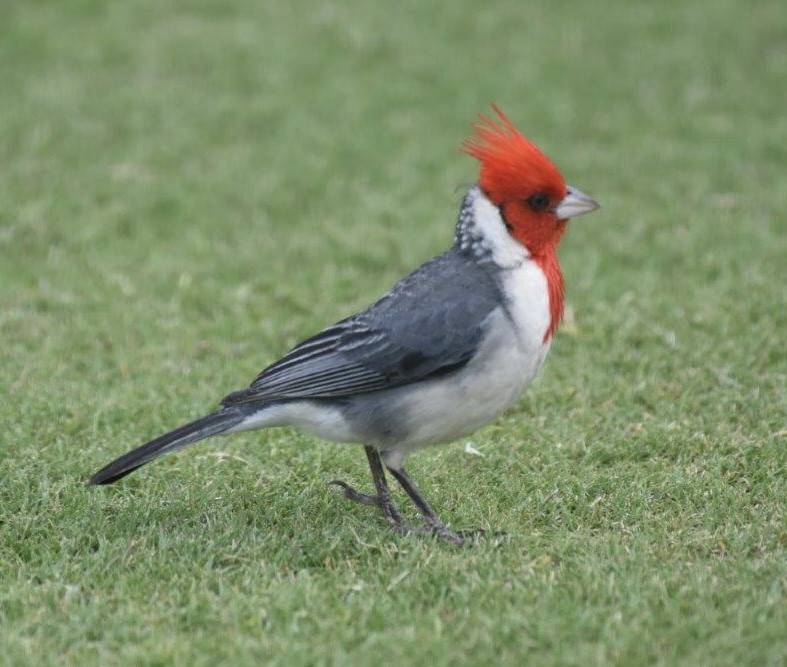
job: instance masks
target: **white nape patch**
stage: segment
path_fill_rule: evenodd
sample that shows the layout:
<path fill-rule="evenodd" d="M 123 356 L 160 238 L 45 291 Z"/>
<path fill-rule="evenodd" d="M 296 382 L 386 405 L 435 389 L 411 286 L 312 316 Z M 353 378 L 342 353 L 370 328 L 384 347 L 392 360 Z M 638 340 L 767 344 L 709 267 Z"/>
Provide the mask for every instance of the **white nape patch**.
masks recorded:
<path fill-rule="evenodd" d="M 225 432 L 230 433 L 262 428 L 281 426 L 292 426 L 299 427 L 323 439 L 338 442 L 358 442 L 358 436 L 344 417 L 341 410 L 326 404 L 307 400 L 283 402 L 266 405 L 247 417 L 236 426 Z"/>
<path fill-rule="evenodd" d="M 472 198 L 474 228 L 472 233 L 474 237 L 479 237 L 480 241 L 491 254 L 490 259 L 503 268 L 513 268 L 530 256 L 526 248 L 511 236 L 497 206 L 490 201 L 478 186 L 474 186 L 469 192 Z"/>

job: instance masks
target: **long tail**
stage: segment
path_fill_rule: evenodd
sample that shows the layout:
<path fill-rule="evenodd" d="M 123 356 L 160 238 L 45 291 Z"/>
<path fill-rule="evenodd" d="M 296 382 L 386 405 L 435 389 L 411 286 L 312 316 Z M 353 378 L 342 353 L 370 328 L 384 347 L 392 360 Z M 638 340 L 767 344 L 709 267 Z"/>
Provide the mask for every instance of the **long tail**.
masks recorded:
<path fill-rule="evenodd" d="M 222 433 L 239 424 L 246 416 L 246 412 L 238 407 L 228 407 L 198 419 L 160 436 L 114 460 L 93 475 L 87 483 L 91 485 L 103 485 L 113 483 L 149 462 L 162 455 L 190 444 Z"/>

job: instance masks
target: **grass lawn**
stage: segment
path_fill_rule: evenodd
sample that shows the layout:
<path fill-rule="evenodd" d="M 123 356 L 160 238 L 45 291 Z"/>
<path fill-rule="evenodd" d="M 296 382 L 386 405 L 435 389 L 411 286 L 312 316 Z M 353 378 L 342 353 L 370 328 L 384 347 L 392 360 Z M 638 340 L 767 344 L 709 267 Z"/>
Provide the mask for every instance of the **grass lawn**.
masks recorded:
<path fill-rule="evenodd" d="M 9 1 L 0 4 L 0 538 L 0 665 L 430 664 L 591 665 L 784 665 L 787 657 L 787 16 L 782 1 L 449 3 L 291 2 Z M 325 484 L 337 477 L 368 487 L 365 457 L 358 447 L 325 444 L 290 429 L 271 430 L 208 442 L 160 461 L 111 488 L 88 488 L 84 479 L 116 455 L 205 411 L 303 337 L 369 303 L 408 270 L 450 244 L 461 190 L 475 179 L 476 163 L 456 152 L 471 123 L 493 100 L 560 165 L 569 182 L 598 198 L 603 210 L 572 223 L 561 247 L 570 309 L 540 378 L 509 413 L 462 443 L 417 453 L 407 465 L 439 512 L 456 528 L 480 527 L 505 531 L 462 550 L 429 538 L 395 536 L 371 509 L 349 504 Z"/>

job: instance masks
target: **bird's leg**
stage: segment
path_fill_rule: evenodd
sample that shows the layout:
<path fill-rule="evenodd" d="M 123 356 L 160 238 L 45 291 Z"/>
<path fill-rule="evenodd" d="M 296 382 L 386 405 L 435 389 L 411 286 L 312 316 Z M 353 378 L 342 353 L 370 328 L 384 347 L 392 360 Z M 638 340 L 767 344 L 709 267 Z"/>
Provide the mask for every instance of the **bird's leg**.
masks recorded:
<path fill-rule="evenodd" d="M 366 446 L 365 448 L 377 494 L 380 506 L 387 521 L 398 528 L 402 528 L 403 524 L 402 519 L 391 499 L 384 470 L 379 453 L 376 449 Z"/>
<path fill-rule="evenodd" d="M 420 531 L 408 527 L 404 524 L 401 516 L 392 502 L 383 466 L 379 452 L 374 448 L 366 446 L 365 449 L 377 494 L 371 495 L 359 491 L 342 480 L 334 480 L 329 483 L 341 488 L 346 498 L 367 505 L 371 505 L 379 507 L 388 523 L 392 525 L 396 530 L 403 534 Z M 388 467 L 389 472 L 394 476 L 405 491 L 410 497 L 425 520 L 430 531 L 439 537 L 457 545 L 463 545 L 465 541 L 463 536 L 450 530 L 437 515 L 423 496 L 417 486 L 409 477 L 403 468 L 396 469 Z"/>
<path fill-rule="evenodd" d="M 405 491 L 410 497 L 426 521 L 431 530 L 439 537 L 460 546 L 464 544 L 464 539 L 461 535 L 449 530 L 445 524 L 434 511 L 424 497 L 416 485 L 409 477 L 403 468 L 396 469 L 389 467 L 388 470 L 394 476 Z"/>
<path fill-rule="evenodd" d="M 407 532 L 401 517 L 391 499 L 384 471 L 378 451 L 366 445 L 365 449 L 377 494 L 373 495 L 362 493 L 342 480 L 333 480 L 330 484 L 340 487 L 346 498 L 360 503 L 379 507 L 388 523 L 392 525 L 401 531 Z"/>

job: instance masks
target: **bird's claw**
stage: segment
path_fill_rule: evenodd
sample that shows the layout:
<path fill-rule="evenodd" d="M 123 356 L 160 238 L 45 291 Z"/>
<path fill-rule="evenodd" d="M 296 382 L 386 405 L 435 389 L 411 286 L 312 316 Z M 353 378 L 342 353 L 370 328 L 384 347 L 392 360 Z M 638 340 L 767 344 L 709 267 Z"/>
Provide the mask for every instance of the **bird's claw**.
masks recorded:
<path fill-rule="evenodd" d="M 403 521 L 397 510 L 388 496 L 376 495 L 367 494 L 359 491 L 342 480 L 332 480 L 329 485 L 335 486 L 341 489 L 345 498 L 365 505 L 378 507 L 382 512 L 387 522 L 401 533 L 406 533 L 406 527 L 403 526 Z"/>
<path fill-rule="evenodd" d="M 468 536 L 478 531 L 453 532 L 443 525 L 429 525 L 421 527 L 413 527 L 405 525 L 390 501 L 385 502 L 381 497 L 361 492 L 342 480 L 332 480 L 327 484 L 339 488 L 347 499 L 366 505 L 379 507 L 390 525 L 401 535 L 418 534 L 430 534 L 458 546 L 463 546 Z"/>
<path fill-rule="evenodd" d="M 465 537 L 459 532 L 454 532 L 445 527 L 437 529 L 432 529 L 435 535 L 440 538 L 457 546 L 463 546 L 467 543 Z"/>
<path fill-rule="evenodd" d="M 368 494 L 359 491 L 342 480 L 333 480 L 328 482 L 329 486 L 335 486 L 341 489 L 344 495 L 347 499 L 367 505 L 380 507 L 382 506 L 382 502 L 379 496 L 375 496 Z"/>

